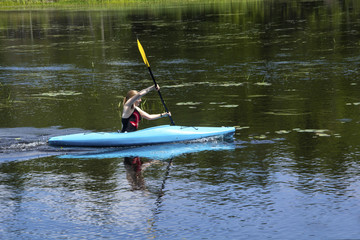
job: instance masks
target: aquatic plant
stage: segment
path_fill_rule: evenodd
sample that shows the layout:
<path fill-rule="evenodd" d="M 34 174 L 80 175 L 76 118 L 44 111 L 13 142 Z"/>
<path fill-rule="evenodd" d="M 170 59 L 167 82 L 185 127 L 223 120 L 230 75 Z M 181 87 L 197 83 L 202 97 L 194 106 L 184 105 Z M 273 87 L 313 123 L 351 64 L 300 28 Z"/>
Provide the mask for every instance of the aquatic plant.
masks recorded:
<path fill-rule="evenodd" d="M 0 82 L 0 108 L 6 107 L 10 107 L 10 106 L 13 102 L 12 96 L 11 95 L 11 91 L 4 85 Z"/>

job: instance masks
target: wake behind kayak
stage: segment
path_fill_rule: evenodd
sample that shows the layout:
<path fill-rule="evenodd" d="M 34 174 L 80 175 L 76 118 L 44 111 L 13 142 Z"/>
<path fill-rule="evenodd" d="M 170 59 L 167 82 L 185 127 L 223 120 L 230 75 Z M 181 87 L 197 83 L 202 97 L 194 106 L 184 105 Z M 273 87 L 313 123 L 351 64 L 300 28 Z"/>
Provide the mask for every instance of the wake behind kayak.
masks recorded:
<path fill-rule="evenodd" d="M 176 126 L 162 125 L 155 127 L 149 128 L 133 132 L 127 133 L 110 132 L 108 133 L 104 132 L 84 133 L 75 134 L 53 137 L 48 140 L 48 143 L 53 146 L 84 147 L 116 147 L 135 146 L 155 144 L 190 141 L 205 138 L 219 136 L 233 136 L 235 129 L 234 127 L 194 127 Z"/>

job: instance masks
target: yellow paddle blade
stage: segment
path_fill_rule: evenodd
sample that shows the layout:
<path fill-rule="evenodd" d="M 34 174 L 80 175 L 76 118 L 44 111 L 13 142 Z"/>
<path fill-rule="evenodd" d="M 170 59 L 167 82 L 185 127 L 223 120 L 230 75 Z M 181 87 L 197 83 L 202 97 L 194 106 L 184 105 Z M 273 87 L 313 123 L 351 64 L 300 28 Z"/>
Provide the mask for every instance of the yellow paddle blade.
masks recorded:
<path fill-rule="evenodd" d="M 146 57 L 145 52 L 139 40 L 137 38 L 137 42 L 138 48 L 140 52 L 144 62 L 148 68 L 149 66 L 150 68 L 150 65 Z"/>

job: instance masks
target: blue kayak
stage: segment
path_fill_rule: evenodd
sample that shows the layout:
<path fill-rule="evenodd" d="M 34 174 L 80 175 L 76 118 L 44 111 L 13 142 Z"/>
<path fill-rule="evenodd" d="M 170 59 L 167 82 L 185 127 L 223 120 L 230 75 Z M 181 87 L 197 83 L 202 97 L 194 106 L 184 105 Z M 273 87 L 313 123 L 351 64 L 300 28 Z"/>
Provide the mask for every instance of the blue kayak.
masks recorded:
<path fill-rule="evenodd" d="M 133 132 L 125 133 L 111 132 L 109 133 L 105 132 L 83 133 L 75 134 L 53 137 L 48 140 L 48 143 L 53 146 L 86 147 L 114 147 L 135 146 L 157 144 L 190 141 L 205 138 L 221 136 L 232 137 L 235 131 L 235 127 L 192 127 L 178 126 L 160 125 L 162 126 L 153 127 Z"/>

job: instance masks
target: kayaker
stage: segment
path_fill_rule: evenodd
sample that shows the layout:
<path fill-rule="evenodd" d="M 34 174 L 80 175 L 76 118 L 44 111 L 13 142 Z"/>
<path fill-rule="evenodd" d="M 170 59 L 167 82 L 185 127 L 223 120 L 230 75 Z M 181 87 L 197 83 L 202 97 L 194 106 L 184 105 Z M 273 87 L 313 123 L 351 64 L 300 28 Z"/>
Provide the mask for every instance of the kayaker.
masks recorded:
<path fill-rule="evenodd" d="M 132 132 L 138 130 L 139 123 L 142 118 L 149 120 L 155 120 L 164 117 L 171 116 L 171 112 L 167 112 L 159 114 L 149 114 L 141 109 L 139 106 L 141 102 L 141 98 L 152 90 L 160 91 L 159 85 L 153 85 L 139 92 L 135 90 L 130 90 L 127 95 L 124 99 L 123 103 L 122 122 L 122 128 L 121 132 Z"/>

